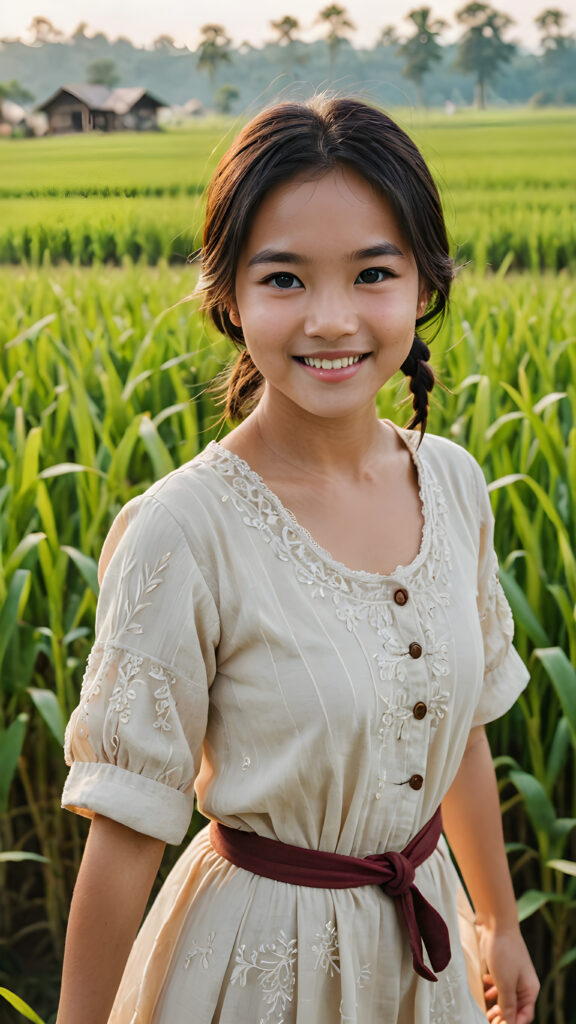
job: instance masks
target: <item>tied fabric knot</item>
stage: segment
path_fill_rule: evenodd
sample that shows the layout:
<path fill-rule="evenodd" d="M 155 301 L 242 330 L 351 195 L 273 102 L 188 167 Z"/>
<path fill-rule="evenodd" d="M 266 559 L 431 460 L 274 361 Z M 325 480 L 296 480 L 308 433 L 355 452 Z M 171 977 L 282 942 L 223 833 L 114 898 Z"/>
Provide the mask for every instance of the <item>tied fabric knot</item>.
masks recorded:
<path fill-rule="evenodd" d="M 414 882 L 415 876 L 415 869 L 408 859 L 401 853 L 391 852 L 384 855 L 380 858 L 382 862 L 390 866 L 394 876 L 387 882 L 381 883 L 381 887 L 385 893 L 391 897 L 398 897 L 403 895 L 408 892 Z"/>
<path fill-rule="evenodd" d="M 407 929 L 414 969 L 420 977 L 433 982 L 438 980 L 433 972 L 444 970 L 451 958 L 449 933 L 443 918 L 424 897 L 415 884 L 415 869 L 427 859 L 436 848 L 442 829 L 441 807 L 400 853 L 393 851 L 360 858 L 293 846 L 211 821 L 210 840 L 216 852 L 233 864 L 258 875 L 290 884 L 319 888 L 352 888 L 370 884 L 377 885 L 393 900 L 399 919 Z M 423 943 L 428 954 L 432 970 L 427 967 L 423 958 Z"/>

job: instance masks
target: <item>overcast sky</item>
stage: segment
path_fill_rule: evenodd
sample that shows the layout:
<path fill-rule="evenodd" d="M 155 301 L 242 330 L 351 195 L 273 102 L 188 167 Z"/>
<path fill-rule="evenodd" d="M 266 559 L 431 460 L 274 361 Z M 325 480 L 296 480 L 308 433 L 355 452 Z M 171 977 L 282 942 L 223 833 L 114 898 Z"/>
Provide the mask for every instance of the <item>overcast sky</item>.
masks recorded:
<path fill-rule="evenodd" d="M 149 45 L 157 35 L 165 33 L 174 37 L 177 43 L 196 48 L 199 38 L 199 28 L 208 21 L 224 24 L 236 45 L 246 40 L 257 46 L 273 36 L 268 23 L 289 14 L 300 21 L 304 38 L 311 40 L 318 37 L 320 30 L 314 23 L 317 12 L 327 4 L 326 0 L 249 0 L 243 3 L 238 0 L 145 0 L 48 0 L 0 0 L 0 38 L 23 36 L 33 16 L 40 15 L 47 17 L 59 28 L 70 34 L 81 19 L 87 21 L 91 31 L 103 31 L 112 38 L 123 34 L 139 45 Z M 350 37 L 356 45 L 371 46 L 383 26 L 394 24 L 401 29 L 407 26 L 403 19 L 409 10 L 424 4 L 425 0 L 397 0 L 393 4 L 375 0 L 341 0 L 358 30 Z M 570 30 L 576 29 L 576 0 L 494 0 L 493 5 L 513 17 L 517 23 L 507 36 L 531 48 L 536 48 L 538 36 L 533 23 L 534 17 L 547 7 L 558 7 L 570 14 Z M 433 16 L 450 21 L 455 11 L 463 7 L 468 0 L 426 0 L 431 5 Z"/>

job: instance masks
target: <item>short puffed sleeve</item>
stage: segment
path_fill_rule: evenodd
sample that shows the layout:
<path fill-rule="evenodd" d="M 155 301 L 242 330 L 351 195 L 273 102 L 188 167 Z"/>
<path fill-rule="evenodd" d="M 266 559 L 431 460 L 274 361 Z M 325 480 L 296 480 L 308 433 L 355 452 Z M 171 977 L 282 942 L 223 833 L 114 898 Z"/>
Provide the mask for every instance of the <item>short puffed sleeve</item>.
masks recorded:
<path fill-rule="evenodd" d="M 498 561 L 494 548 L 494 518 L 485 481 L 480 467 L 476 466 L 480 535 L 477 600 L 484 645 L 485 665 L 484 682 L 479 702 L 476 708 L 472 725 L 479 726 L 494 720 L 508 711 L 528 683 L 529 673 L 513 645 L 514 623 L 510 608 L 499 579 Z"/>
<path fill-rule="evenodd" d="M 79 702 L 66 729 L 65 759 L 71 767 L 63 793 L 63 806 L 86 816 L 102 814 L 143 833 L 171 843 L 182 842 L 193 814 L 194 781 L 200 765 L 202 745 L 207 723 L 209 691 L 216 669 L 216 649 L 219 638 L 219 616 L 211 591 L 199 569 L 183 531 L 167 507 L 148 494 L 130 501 L 116 518 L 104 545 L 99 566 L 100 590 L 96 619 L 96 639 L 88 660 Z"/>

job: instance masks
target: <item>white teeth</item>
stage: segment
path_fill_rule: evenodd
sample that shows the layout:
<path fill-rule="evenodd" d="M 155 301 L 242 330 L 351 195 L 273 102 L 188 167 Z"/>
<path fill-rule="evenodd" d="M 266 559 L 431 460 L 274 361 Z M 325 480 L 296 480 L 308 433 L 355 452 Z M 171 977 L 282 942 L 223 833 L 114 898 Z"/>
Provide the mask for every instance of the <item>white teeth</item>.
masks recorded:
<path fill-rule="evenodd" d="M 301 357 L 305 364 L 312 367 L 328 370 L 344 368 L 358 363 L 362 357 L 358 355 L 359 356 L 342 357 L 331 360 L 325 358 Z"/>

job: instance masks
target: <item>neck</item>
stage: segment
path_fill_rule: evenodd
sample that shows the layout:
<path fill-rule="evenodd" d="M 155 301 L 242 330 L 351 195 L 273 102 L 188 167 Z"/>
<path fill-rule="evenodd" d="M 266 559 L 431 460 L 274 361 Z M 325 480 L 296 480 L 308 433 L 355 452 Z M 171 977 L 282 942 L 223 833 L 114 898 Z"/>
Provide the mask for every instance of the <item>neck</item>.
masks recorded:
<path fill-rule="evenodd" d="M 254 433 L 260 448 L 304 475 L 361 477 L 374 456 L 382 452 L 383 432 L 374 403 L 347 416 L 318 417 L 300 408 L 296 409 L 292 403 L 265 391 L 256 409 L 245 422 L 244 429 Z"/>

